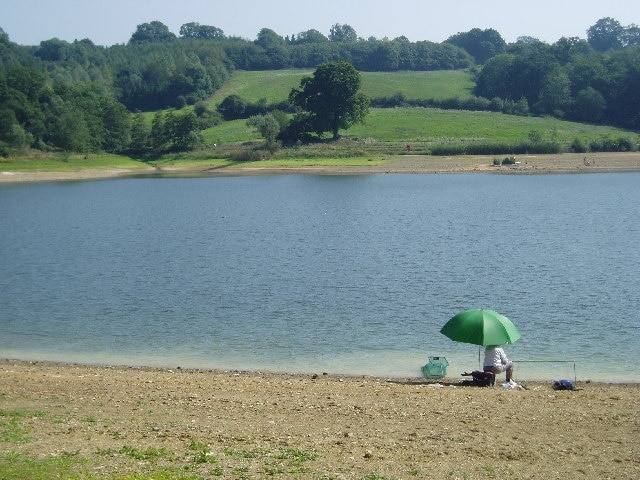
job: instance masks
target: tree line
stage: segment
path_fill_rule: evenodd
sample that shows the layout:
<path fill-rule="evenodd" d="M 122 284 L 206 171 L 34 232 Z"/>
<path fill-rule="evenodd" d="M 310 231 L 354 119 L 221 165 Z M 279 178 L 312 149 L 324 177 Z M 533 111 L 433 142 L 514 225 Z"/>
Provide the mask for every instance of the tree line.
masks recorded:
<path fill-rule="evenodd" d="M 552 45 L 534 39 L 526 38 L 508 46 L 504 53 L 489 58 L 477 73 L 474 93 L 483 98 L 514 102 L 525 100 L 529 111 L 536 115 L 547 115 L 580 122 L 611 125 L 633 130 L 640 131 L 640 35 L 636 26 L 624 28 L 611 19 L 602 19 L 588 30 L 589 39 L 563 38 Z"/>
<path fill-rule="evenodd" d="M 509 46 L 497 31 L 476 29 L 456 34 L 440 44 L 426 41 L 410 42 L 405 36 L 392 39 L 360 38 L 351 26 L 335 24 L 326 36 L 314 29 L 285 37 L 264 27 L 254 40 L 226 36 L 221 29 L 193 22 L 182 25 L 177 36 L 158 20 L 139 25 L 127 43 L 104 47 L 85 39 L 69 42 L 54 38 L 33 46 L 16 45 L 0 27 L 0 149 L 26 147 L 79 151 L 140 152 L 191 149 L 199 144 L 197 130 L 217 123 L 222 112 L 211 111 L 203 101 L 221 87 L 235 69 L 255 70 L 289 68 L 314 68 L 327 62 L 346 61 L 361 71 L 472 69 L 476 76 L 475 100 L 464 102 L 453 100 L 447 103 L 454 108 L 474 107 L 521 113 L 533 113 L 640 130 L 640 34 L 637 25 L 623 26 L 612 18 L 601 19 L 587 31 L 587 39 L 563 38 L 551 45 L 525 36 Z M 196 105 L 193 113 L 160 114 L 151 128 L 135 113 L 187 106 Z M 372 99 L 373 106 L 393 106 L 407 100 L 397 96 L 387 99 Z M 263 105 L 245 109 L 246 116 L 270 110 Z M 277 109 L 297 108 L 289 99 Z"/>

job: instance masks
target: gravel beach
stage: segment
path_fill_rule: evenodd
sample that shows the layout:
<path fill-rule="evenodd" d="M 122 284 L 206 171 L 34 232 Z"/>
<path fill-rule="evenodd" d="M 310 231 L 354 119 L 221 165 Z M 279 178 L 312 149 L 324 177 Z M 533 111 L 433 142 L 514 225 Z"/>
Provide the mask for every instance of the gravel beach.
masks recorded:
<path fill-rule="evenodd" d="M 640 384 L 578 383 L 576 391 L 554 391 L 550 382 L 525 382 L 526 390 L 508 390 L 500 386 L 487 388 L 464 386 L 455 378 L 432 384 L 420 378 L 383 378 L 313 374 L 139 368 L 120 366 L 99 366 L 1 360 L 0 365 L 0 429 L 8 432 L 10 422 L 18 422 L 19 439 L 0 435 L 2 451 L 37 459 L 68 457 L 78 461 L 78 471 L 100 478 L 117 478 L 121 475 L 148 475 L 162 471 L 180 471 L 184 478 L 381 479 L 455 479 L 506 478 L 573 479 L 596 478 L 621 479 L 640 478 Z"/>

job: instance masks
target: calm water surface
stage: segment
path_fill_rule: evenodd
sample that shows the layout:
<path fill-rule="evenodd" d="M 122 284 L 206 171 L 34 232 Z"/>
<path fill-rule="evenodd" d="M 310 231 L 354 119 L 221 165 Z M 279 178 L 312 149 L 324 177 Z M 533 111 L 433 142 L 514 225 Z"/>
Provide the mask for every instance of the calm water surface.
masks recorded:
<path fill-rule="evenodd" d="M 524 337 L 506 350 L 517 363 L 516 378 L 574 378 L 574 361 L 578 379 L 639 381 L 640 327 L 638 300 L 640 289 L 640 173 L 508 176 L 475 174 L 323 176 L 297 175 L 221 178 L 158 178 L 0 186 L 0 357 L 181 367 L 416 376 L 429 355 L 446 355 L 451 375 L 478 367 L 478 347 L 452 342 L 438 331 L 452 315 L 468 308 L 493 308 L 514 320 Z"/>

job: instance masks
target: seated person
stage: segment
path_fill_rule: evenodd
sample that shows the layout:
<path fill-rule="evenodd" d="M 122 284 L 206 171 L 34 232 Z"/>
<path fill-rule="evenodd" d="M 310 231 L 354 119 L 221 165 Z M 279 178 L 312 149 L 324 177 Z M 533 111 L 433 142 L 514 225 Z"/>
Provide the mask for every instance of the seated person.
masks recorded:
<path fill-rule="evenodd" d="M 513 362 L 508 359 L 505 352 L 501 346 L 487 346 L 485 350 L 484 364 L 483 371 L 486 372 L 491 372 L 495 374 L 506 372 L 506 381 L 508 382 L 512 379 L 513 371 Z"/>

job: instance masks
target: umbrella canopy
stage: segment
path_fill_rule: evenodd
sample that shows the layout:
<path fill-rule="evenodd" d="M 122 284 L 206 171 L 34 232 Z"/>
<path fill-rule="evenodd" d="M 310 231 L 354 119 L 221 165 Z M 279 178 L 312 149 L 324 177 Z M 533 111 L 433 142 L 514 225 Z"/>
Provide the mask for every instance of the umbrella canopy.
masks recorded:
<path fill-rule="evenodd" d="M 460 342 L 484 346 L 493 345 L 500 345 L 513 343 L 518 340 L 521 336 L 516 326 L 507 317 L 489 309 L 470 309 L 457 314 L 448 321 L 442 328 L 440 332 L 452 340 Z"/>

